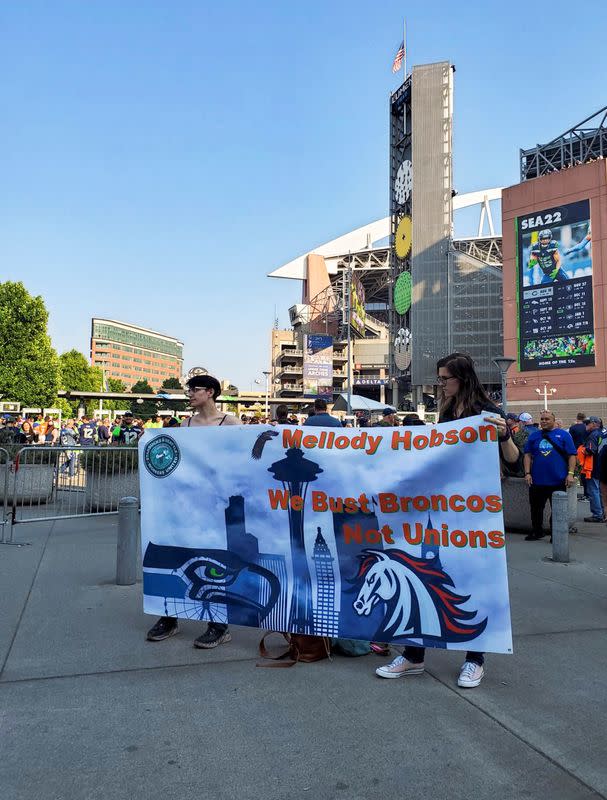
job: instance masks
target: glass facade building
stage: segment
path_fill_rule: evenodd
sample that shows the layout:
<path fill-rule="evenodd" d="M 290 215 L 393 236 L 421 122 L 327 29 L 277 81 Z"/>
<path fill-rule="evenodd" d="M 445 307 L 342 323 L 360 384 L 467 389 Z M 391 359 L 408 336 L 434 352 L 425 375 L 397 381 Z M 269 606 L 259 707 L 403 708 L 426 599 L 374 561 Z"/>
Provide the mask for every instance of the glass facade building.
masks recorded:
<path fill-rule="evenodd" d="M 159 388 L 166 378 L 180 378 L 183 373 L 183 343 L 175 338 L 127 323 L 112 320 L 93 318 L 91 332 L 91 365 L 100 367 L 104 370 L 106 377 L 121 380 L 129 390 L 139 380 L 146 380 L 155 389 Z"/>

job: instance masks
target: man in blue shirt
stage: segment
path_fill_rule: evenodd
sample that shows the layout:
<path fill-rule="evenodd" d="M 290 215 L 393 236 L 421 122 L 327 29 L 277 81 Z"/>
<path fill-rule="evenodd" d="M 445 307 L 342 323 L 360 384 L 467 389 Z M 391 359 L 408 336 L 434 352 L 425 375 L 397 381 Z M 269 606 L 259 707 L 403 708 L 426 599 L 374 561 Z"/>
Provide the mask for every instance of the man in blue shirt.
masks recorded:
<path fill-rule="evenodd" d="M 98 442 L 100 445 L 104 445 L 108 444 L 111 438 L 110 423 L 109 419 L 104 418 L 98 426 L 97 431 L 98 438 Z"/>
<path fill-rule="evenodd" d="M 95 419 L 88 420 L 86 417 L 82 419 L 82 423 L 79 428 L 80 445 L 83 446 L 91 447 L 95 445 L 97 436 L 97 424 Z"/>
<path fill-rule="evenodd" d="M 525 539 L 531 541 L 543 538 L 543 515 L 546 501 L 551 502 L 553 491 L 564 491 L 574 483 L 574 473 L 576 462 L 576 449 L 570 434 L 566 431 L 555 427 L 555 416 L 551 411 L 543 410 L 540 416 L 540 429 L 531 432 L 524 446 L 524 464 L 525 478 L 528 485 L 532 527 L 532 532 Z"/>
<path fill-rule="evenodd" d="M 341 422 L 336 418 L 327 413 L 327 401 L 321 398 L 317 398 L 314 402 L 314 415 L 307 418 L 303 425 L 308 426 L 342 427 Z"/>
<path fill-rule="evenodd" d="M 590 502 L 591 516 L 583 519 L 587 522 L 605 522 L 605 517 L 604 510 L 601 498 L 600 483 L 600 468 L 599 453 L 601 446 L 607 435 L 607 431 L 603 428 L 603 424 L 601 419 L 595 416 L 590 416 L 586 421 L 587 438 L 585 444 L 586 453 L 593 456 L 593 467 L 591 476 L 586 482 L 586 489 Z"/>
<path fill-rule="evenodd" d="M 587 418 L 584 412 L 579 412 L 576 416 L 576 423 L 570 426 L 569 431 L 577 449 L 580 445 L 584 444 L 588 436 L 585 421 Z"/>
<path fill-rule="evenodd" d="M 576 416 L 576 422 L 568 428 L 571 435 L 576 449 L 585 443 L 588 436 L 585 422 L 587 418 L 585 412 L 578 412 Z M 583 472 L 580 475 L 580 481 L 583 491 L 584 498 L 589 500 L 590 498 L 588 491 L 586 478 Z"/>

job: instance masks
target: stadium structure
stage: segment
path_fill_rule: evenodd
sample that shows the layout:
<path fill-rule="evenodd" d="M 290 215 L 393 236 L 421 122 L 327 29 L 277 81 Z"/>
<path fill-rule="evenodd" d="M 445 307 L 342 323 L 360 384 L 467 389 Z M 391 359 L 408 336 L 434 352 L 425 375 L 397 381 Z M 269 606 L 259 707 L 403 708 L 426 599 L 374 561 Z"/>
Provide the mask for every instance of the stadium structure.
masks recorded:
<path fill-rule="evenodd" d="M 416 66 L 389 99 L 390 148 L 389 153 L 390 215 L 330 241 L 274 270 L 269 277 L 302 280 L 302 301 L 290 309 L 291 331 L 274 331 L 272 338 L 272 378 L 275 390 L 285 398 L 300 395 L 306 381 L 305 336 L 318 335 L 332 338 L 333 393 L 343 392 L 348 383 L 348 364 L 352 373 L 351 385 L 355 392 L 404 409 L 434 402 L 437 358 L 455 350 L 464 350 L 473 356 L 479 376 L 491 390 L 499 390 L 500 376 L 493 359 L 502 354 L 502 238 L 496 230 L 491 204 L 501 199 L 501 188 L 459 195 L 453 189 L 452 168 L 453 67 L 447 62 Z M 479 224 L 474 232 L 464 237 L 454 235 L 454 212 L 477 206 Z M 365 326 L 351 324 L 350 309 L 359 299 L 364 294 Z M 343 347 L 349 332 L 352 342 L 349 361 Z"/>
<path fill-rule="evenodd" d="M 333 389 L 335 394 L 346 390 L 348 274 L 352 269 L 364 288 L 366 310 L 365 335 L 353 340 L 352 371 L 354 392 L 382 402 L 396 401 L 395 392 L 397 381 L 390 376 L 390 321 L 393 296 L 390 237 L 391 217 L 386 217 L 358 228 L 310 250 L 271 272 L 268 277 L 302 281 L 302 301 L 288 309 L 292 329 L 272 331 L 272 378 L 275 393 L 286 401 L 303 395 L 303 352 L 302 337 L 306 334 L 326 334 L 334 337 Z M 469 235 L 452 237 L 447 268 L 452 272 L 451 349 L 464 349 L 469 352 L 488 351 L 485 357 L 488 372 L 490 358 L 500 352 L 502 323 L 501 304 L 502 239 L 495 223 L 495 204 L 501 202 L 501 188 L 493 188 L 455 196 L 452 200 L 454 213 L 470 208 L 476 216 L 476 225 Z M 404 386 L 397 404 L 405 409 L 411 408 L 410 387 Z M 427 386 L 425 401 L 431 404 L 431 387 Z M 500 381 L 494 375 L 492 384 Z"/>
<path fill-rule="evenodd" d="M 607 157 L 607 106 L 605 106 L 548 143 L 524 150 L 520 149 L 520 170 L 521 182 L 526 181 L 590 162 L 597 159 Z"/>
<path fill-rule="evenodd" d="M 454 189 L 452 148 L 454 67 L 445 61 L 415 67 L 389 99 L 389 216 L 352 231 L 312 250 L 271 272 L 269 277 L 299 279 L 302 283 L 301 302 L 290 307 L 291 330 L 272 333 L 272 378 L 274 391 L 284 399 L 319 393 L 352 391 L 406 410 L 430 403 L 435 393 L 436 361 L 449 352 L 464 351 L 473 357 L 478 375 L 497 401 L 502 384 L 495 359 L 514 358 L 516 362 L 507 375 L 512 399 L 530 401 L 528 386 L 540 392 L 549 368 L 562 384 L 562 396 L 579 397 L 582 384 L 589 409 L 591 397 L 605 397 L 603 416 L 607 416 L 607 338 L 602 302 L 593 305 L 593 286 L 603 286 L 601 223 L 606 194 L 607 106 L 549 142 L 520 152 L 521 183 L 507 189 L 490 189 L 459 196 Z M 551 267 L 544 254 L 544 276 L 528 259 L 542 232 L 549 235 L 555 260 Z M 478 226 L 464 235 L 453 233 L 457 213 L 474 206 L 478 209 Z M 501 200 L 501 227 L 497 232 L 491 205 Z M 351 307 L 357 308 L 357 325 L 352 324 Z M 562 304 L 557 298 L 573 292 Z"/>

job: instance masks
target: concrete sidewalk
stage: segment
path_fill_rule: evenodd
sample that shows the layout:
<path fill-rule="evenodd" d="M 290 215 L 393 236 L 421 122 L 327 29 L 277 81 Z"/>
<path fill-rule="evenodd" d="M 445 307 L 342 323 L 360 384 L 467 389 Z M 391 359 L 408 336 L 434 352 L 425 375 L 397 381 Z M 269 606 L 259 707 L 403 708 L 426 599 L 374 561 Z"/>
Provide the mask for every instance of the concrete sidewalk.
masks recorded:
<path fill-rule="evenodd" d="M 515 656 L 488 656 L 486 676 L 479 689 L 464 691 L 454 685 L 462 654 L 428 651 L 426 674 L 397 681 L 378 680 L 373 670 L 385 660 L 374 656 L 328 661 L 281 670 L 255 669 L 259 631 L 235 627 L 232 643 L 210 651 L 196 651 L 191 644 L 201 624 L 184 622 L 179 636 L 155 645 L 143 641 L 151 620 L 141 613 L 141 587 L 115 587 L 116 517 L 18 526 L 14 538 L 31 543 L 23 547 L 0 547 L 3 614 L 0 620 L 0 701 L 1 727 L 0 796 L 5 800 L 115 800 L 166 800 L 188 797 L 264 800 L 402 798 L 472 799 L 549 798 L 568 800 L 607 797 L 606 721 L 607 693 L 607 526 L 582 524 L 571 544 L 573 562 L 565 566 L 545 560 L 551 551 L 547 540 L 527 543 L 519 534 L 507 537 L 515 646 Z"/>

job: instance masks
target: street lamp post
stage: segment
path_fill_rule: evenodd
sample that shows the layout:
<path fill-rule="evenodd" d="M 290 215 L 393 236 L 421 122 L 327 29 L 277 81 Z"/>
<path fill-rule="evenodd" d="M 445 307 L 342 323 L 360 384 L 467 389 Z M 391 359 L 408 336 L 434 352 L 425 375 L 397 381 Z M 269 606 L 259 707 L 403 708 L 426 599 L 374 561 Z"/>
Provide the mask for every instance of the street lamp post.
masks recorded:
<path fill-rule="evenodd" d="M 550 384 L 545 380 L 543 389 L 536 388 L 535 390 L 537 394 L 543 396 L 544 404 L 544 411 L 548 410 L 548 397 L 551 396 L 557 392 L 557 389 L 553 387 L 548 388 Z"/>
<path fill-rule="evenodd" d="M 507 411 L 507 388 L 506 375 L 509 368 L 515 361 L 515 359 L 504 356 L 493 358 L 493 363 L 497 366 L 500 372 L 501 379 L 502 409 L 505 415 Z"/>
<path fill-rule="evenodd" d="M 267 422 L 269 415 L 269 378 L 272 372 L 268 371 L 263 371 L 265 378 L 266 383 L 265 388 L 265 416 Z"/>

